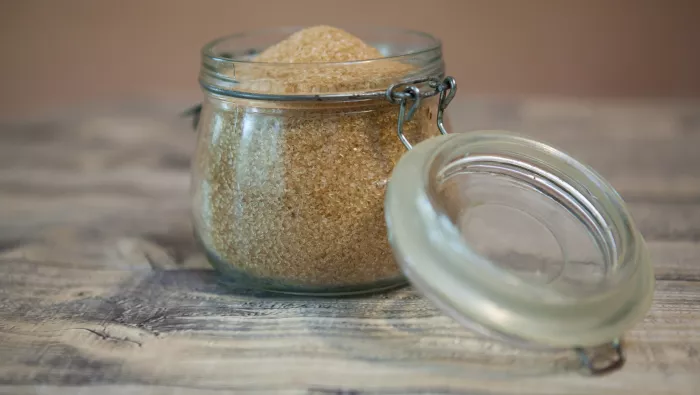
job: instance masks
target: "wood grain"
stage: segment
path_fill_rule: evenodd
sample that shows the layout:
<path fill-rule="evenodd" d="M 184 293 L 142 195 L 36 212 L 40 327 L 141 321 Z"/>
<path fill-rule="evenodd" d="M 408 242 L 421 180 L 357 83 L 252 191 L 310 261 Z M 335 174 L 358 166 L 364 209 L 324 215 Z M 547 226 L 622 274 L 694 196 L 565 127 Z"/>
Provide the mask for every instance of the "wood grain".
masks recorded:
<path fill-rule="evenodd" d="M 588 162 L 612 182 L 626 200 L 649 245 L 658 279 L 654 305 L 645 320 L 625 335 L 624 344 L 628 360 L 623 369 L 603 377 L 581 376 L 574 353 L 547 353 L 514 349 L 479 338 L 456 324 L 410 288 L 371 297 L 331 299 L 277 296 L 221 284 L 192 241 L 188 207 L 188 167 L 195 140 L 186 121 L 176 119 L 174 109 L 151 106 L 91 110 L 50 120 L 0 125 L 0 394 L 162 394 L 278 393 L 289 394 L 477 394 L 481 393 L 580 394 L 700 394 L 700 107 L 697 103 L 512 100 L 464 100 L 450 105 L 452 128 L 459 131 L 502 128 L 519 131 L 554 144 Z"/>

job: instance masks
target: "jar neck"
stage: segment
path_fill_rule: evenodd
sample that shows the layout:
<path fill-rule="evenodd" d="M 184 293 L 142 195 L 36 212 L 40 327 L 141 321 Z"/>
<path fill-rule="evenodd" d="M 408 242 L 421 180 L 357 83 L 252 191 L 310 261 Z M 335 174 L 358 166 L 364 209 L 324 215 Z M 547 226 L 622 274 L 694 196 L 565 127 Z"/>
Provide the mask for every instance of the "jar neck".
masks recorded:
<path fill-rule="evenodd" d="M 440 41 L 425 33 L 383 28 L 366 28 L 358 31 L 358 37 L 380 49 L 386 58 L 359 61 L 320 63 L 273 63 L 255 62 L 255 54 L 285 38 L 295 29 L 293 27 L 248 33 L 215 40 L 202 49 L 202 61 L 199 80 L 204 90 L 219 94 L 266 95 L 277 98 L 284 97 L 293 101 L 295 96 L 311 95 L 321 97 L 337 95 L 352 96 L 360 93 L 373 92 L 380 94 L 393 84 L 420 78 L 434 78 L 441 79 L 444 75 L 444 64 Z"/>

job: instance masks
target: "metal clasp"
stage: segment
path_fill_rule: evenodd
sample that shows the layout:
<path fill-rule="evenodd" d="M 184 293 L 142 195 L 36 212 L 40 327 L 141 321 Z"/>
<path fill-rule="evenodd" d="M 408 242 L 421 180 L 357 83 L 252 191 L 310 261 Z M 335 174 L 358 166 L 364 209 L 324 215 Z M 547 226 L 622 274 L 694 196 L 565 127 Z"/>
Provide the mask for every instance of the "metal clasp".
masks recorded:
<path fill-rule="evenodd" d="M 441 134 L 447 134 L 444 124 L 444 111 L 455 96 L 457 87 L 454 77 L 447 77 L 441 81 L 435 78 L 419 79 L 392 85 L 386 90 L 386 97 L 389 102 L 400 104 L 398 120 L 397 133 L 399 139 L 409 151 L 413 145 L 409 142 L 404 133 L 404 124 L 412 119 L 419 107 L 422 99 L 439 94 L 439 98 L 437 114 L 437 125 Z M 418 85 L 427 85 L 430 89 L 422 91 Z M 411 104 L 407 111 L 409 100 Z"/>
<path fill-rule="evenodd" d="M 606 374 L 619 369 L 625 364 L 625 357 L 623 352 L 621 343 L 619 339 L 615 339 L 612 343 L 598 348 L 594 350 L 585 350 L 582 348 L 575 349 L 581 364 L 587 374 L 597 376 Z"/>

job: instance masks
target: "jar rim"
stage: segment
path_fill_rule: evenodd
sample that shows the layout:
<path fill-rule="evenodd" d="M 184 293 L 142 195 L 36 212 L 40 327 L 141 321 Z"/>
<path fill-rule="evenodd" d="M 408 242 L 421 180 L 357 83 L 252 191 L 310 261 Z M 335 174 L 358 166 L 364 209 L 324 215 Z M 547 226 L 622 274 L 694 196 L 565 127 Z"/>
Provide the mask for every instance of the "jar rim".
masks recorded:
<path fill-rule="evenodd" d="M 404 59 L 442 49 L 442 42 L 436 37 L 428 33 L 416 30 L 390 27 L 386 26 L 376 26 L 366 25 L 347 29 L 353 31 L 368 30 L 374 32 L 382 32 L 398 34 L 406 34 L 427 40 L 431 44 L 419 49 L 394 55 L 369 59 L 338 62 L 301 62 L 297 63 L 275 62 L 261 62 L 253 60 L 222 56 L 216 52 L 216 47 L 226 42 L 268 34 L 277 33 L 285 35 L 289 35 L 298 31 L 307 26 L 281 26 L 270 28 L 263 28 L 244 31 L 225 36 L 222 36 L 210 41 L 203 46 L 201 50 L 202 57 L 210 59 L 214 61 L 233 64 L 237 63 L 242 64 L 252 64 L 283 67 L 312 65 L 316 66 L 325 65 L 342 65 L 365 64 L 379 61 L 394 60 L 394 61 Z M 248 52 L 248 57 L 252 54 Z"/>
<path fill-rule="evenodd" d="M 255 100 L 282 101 L 359 101 L 380 99 L 387 88 L 398 83 L 428 78 L 441 79 L 444 75 L 444 64 L 440 41 L 429 34 L 417 31 L 384 27 L 367 27 L 356 32 L 358 38 L 378 48 L 388 56 L 374 59 L 342 62 L 293 63 L 256 62 L 253 55 L 283 40 L 299 29 L 292 27 L 267 28 L 220 38 L 209 43 L 203 48 L 199 80 L 201 88 L 216 95 Z"/>

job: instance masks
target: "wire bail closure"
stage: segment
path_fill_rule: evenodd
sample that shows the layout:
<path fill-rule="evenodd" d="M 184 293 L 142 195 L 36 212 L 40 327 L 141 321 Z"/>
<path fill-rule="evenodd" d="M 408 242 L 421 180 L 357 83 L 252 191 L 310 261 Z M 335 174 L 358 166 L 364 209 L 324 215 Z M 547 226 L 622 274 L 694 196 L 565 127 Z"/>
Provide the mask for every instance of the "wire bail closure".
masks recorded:
<path fill-rule="evenodd" d="M 404 133 L 404 124 L 412 119 L 418 109 L 423 98 L 427 98 L 439 94 L 439 98 L 437 116 L 437 125 L 441 134 L 447 134 L 444 124 L 444 111 L 455 96 L 457 88 L 455 79 L 449 76 L 441 81 L 435 78 L 428 78 L 415 80 L 392 85 L 386 90 L 386 97 L 389 102 L 400 104 L 398 120 L 397 133 L 399 139 L 408 150 L 412 150 L 412 144 L 409 142 Z M 422 92 L 419 86 L 427 84 L 430 89 Z M 412 103 L 407 110 L 409 100 Z"/>

